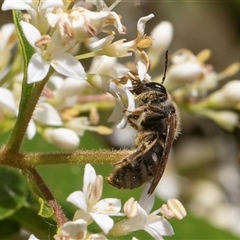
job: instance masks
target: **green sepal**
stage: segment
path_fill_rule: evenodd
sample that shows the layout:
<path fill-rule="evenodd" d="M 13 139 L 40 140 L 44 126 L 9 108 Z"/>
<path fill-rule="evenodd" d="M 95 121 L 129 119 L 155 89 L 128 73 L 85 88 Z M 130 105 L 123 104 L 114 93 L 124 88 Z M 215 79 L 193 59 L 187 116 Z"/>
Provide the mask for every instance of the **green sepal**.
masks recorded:
<path fill-rule="evenodd" d="M 39 215 L 45 218 L 47 218 L 51 217 L 54 213 L 54 212 L 51 206 L 47 203 L 41 198 L 40 199 L 39 197 L 38 202 L 40 206 L 40 208 L 38 214 Z"/>

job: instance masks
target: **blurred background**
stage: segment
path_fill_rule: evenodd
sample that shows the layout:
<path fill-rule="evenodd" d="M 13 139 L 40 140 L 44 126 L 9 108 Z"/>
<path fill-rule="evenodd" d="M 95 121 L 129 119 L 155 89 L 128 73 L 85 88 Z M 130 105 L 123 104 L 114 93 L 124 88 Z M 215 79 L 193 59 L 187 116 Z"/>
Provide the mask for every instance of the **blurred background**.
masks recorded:
<path fill-rule="evenodd" d="M 182 221 L 170 220 L 176 235 L 165 239 L 240 239 L 240 187 L 239 160 L 240 132 L 238 128 L 231 132 L 227 132 L 208 119 L 198 117 L 181 110 L 181 134 L 174 143 L 173 150 L 166 171 L 159 185 L 157 193 L 159 198 L 156 198 L 154 209 L 160 207 L 161 203 L 168 198 L 177 198 L 185 205 L 189 215 Z M 136 23 L 140 17 L 153 13 L 155 17 L 147 23 L 146 33 L 150 34 L 151 30 L 159 23 L 164 20 L 170 21 L 174 29 L 174 35 L 172 43 L 169 48 L 169 55 L 182 48 L 190 49 L 195 55 L 205 48 L 212 50 L 212 56 L 207 62 L 212 65 L 216 72 L 219 72 L 232 63 L 240 60 L 240 3 L 236 1 L 214 1 L 209 2 L 197 1 L 153 1 L 141 1 L 141 5 L 134 7 L 134 1 L 123 1 L 113 10 L 122 15 L 122 22 L 127 28 L 126 39 L 133 39 L 136 35 Z M 75 166 L 40 167 L 38 168 L 43 177 L 49 185 L 57 199 L 62 203 L 65 210 L 70 219 L 76 209 L 65 201 L 67 197 L 71 192 L 82 188 L 82 182 L 83 166 Z M 82 138 L 80 148 L 85 149 L 117 148 L 132 147 L 134 132 L 129 128 L 123 131 L 117 130 L 110 137 L 102 137 L 96 134 L 87 132 Z M 132 191 L 128 190 L 121 191 L 109 186 L 104 181 L 104 192 L 103 197 L 120 197 L 123 203 L 132 195 L 137 200 L 142 190 L 138 189 Z M 56 151 L 57 149 L 43 142 L 39 135 L 31 141 L 25 140 L 24 151 Z M 0 12 L 0 25 L 12 21 L 11 11 Z M 95 166 L 97 173 L 106 176 L 112 168 L 112 166 Z M 107 119 L 110 115 L 110 111 L 101 111 L 101 123 L 108 124 Z M 125 238 L 128 239 L 135 236 L 141 239 L 149 239 L 146 233 L 134 234 Z M 239 73 L 223 82 L 235 79 L 240 79 Z M 7 137 L 7 134 L 0 136 L 1 146 Z M 159 72 L 163 72 L 164 62 L 159 67 Z M 109 5 L 114 1 L 104 1 Z M 129 141 L 126 141 L 126 133 L 128 137 Z"/>

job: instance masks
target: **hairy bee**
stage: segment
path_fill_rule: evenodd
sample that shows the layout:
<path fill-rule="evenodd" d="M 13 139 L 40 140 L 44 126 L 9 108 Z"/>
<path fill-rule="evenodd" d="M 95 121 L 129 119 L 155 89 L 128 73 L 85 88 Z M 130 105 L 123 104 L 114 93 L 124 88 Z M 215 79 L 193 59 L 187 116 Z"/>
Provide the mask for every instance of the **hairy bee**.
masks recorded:
<path fill-rule="evenodd" d="M 133 87 L 132 92 L 135 96 L 136 103 L 138 103 L 137 108 L 132 112 L 125 110 L 128 117 L 128 121 L 137 132 L 135 139 L 136 150 L 130 155 L 115 164 L 115 170 L 107 178 L 108 183 L 118 188 L 125 189 L 131 189 L 136 188 L 147 182 L 152 182 L 147 194 L 152 194 L 161 178 L 164 172 L 172 145 L 174 140 L 178 134 L 179 130 L 179 120 L 178 109 L 175 104 L 171 99 L 163 85 L 158 83 L 152 82 L 142 83 L 140 82 Z"/>

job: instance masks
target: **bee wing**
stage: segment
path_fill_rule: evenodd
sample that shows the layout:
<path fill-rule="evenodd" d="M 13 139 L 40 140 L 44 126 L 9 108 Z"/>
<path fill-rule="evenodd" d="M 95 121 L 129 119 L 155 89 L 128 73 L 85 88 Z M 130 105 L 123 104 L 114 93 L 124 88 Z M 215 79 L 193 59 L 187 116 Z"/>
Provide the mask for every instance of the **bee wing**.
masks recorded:
<path fill-rule="evenodd" d="M 171 113 L 169 113 L 168 116 L 168 124 L 166 136 L 166 140 L 164 146 L 163 153 L 161 159 L 159 159 L 159 165 L 157 169 L 157 172 L 151 183 L 151 185 L 148 191 L 149 196 L 151 194 L 152 194 L 161 178 L 164 172 L 167 162 L 168 158 L 173 142 L 175 133 L 176 123 L 176 115 Z"/>

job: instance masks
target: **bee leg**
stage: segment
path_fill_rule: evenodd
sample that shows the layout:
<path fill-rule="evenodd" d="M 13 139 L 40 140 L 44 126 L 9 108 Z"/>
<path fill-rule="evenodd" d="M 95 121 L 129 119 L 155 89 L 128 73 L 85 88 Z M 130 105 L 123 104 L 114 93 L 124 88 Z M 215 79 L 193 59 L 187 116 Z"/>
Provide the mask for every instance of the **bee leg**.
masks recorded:
<path fill-rule="evenodd" d="M 133 111 L 126 109 L 123 110 L 123 111 L 127 116 L 131 116 L 131 115 L 135 116 L 139 116 L 140 115 L 147 110 L 147 107 L 145 106 L 142 106 L 138 107 L 134 110 Z"/>

